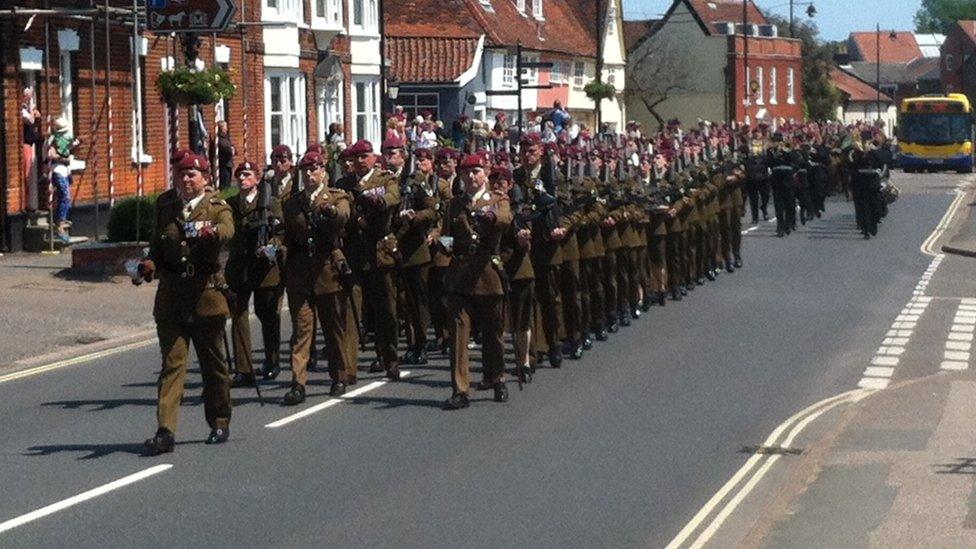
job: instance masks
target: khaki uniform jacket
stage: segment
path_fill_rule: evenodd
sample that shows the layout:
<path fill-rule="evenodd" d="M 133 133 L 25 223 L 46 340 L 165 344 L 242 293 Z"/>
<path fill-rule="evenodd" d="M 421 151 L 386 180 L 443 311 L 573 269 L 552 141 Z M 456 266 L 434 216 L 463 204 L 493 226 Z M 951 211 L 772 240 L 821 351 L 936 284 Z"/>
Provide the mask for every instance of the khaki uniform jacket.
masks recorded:
<path fill-rule="evenodd" d="M 413 209 L 417 215 L 411 222 L 399 216 L 395 221 L 397 242 L 403 259 L 402 266 L 414 266 L 428 264 L 432 261 L 431 249 L 427 242 L 428 235 L 438 222 L 441 215 L 441 190 L 446 183 L 432 174 L 428 179 L 418 173 L 411 176 L 406 182 L 411 193 L 406 196 L 400 196 L 402 200 L 410 200 L 411 204 L 401 204 L 401 208 Z"/>
<path fill-rule="evenodd" d="M 500 255 L 509 280 L 527 280 L 535 278 L 530 256 L 530 252 L 528 248 L 523 248 L 519 243 L 517 237 L 519 230 L 515 223 L 512 223 L 502 236 L 500 243 Z M 510 205 L 516 203 L 511 195 L 509 197 Z"/>
<path fill-rule="evenodd" d="M 513 217 L 508 194 L 484 190 L 471 202 L 466 194 L 452 198 L 447 207 L 441 234 L 454 238 L 452 260 L 445 279 L 447 291 L 463 295 L 505 295 L 505 284 L 499 252 L 502 236 L 512 223 Z M 495 221 L 491 225 L 479 220 L 473 214 L 489 211 L 495 213 Z"/>
<path fill-rule="evenodd" d="M 351 216 L 351 199 L 347 192 L 333 188 L 324 188 L 316 197 L 314 202 L 309 205 L 309 193 L 303 192 L 292 194 L 283 206 L 284 226 L 283 242 L 287 255 L 287 266 L 285 270 L 285 285 L 289 294 L 302 295 L 322 295 L 336 293 L 342 290 L 340 275 L 341 265 L 345 260 L 341 247 L 342 233 Z M 322 205 L 333 205 L 337 213 L 333 216 L 317 217 L 318 229 L 313 228 L 309 216 L 315 216 Z"/>
<path fill-rule="evenodd" d="M 175 190 L 171 189 L 161 194 L 155 204 L 153 236 L 150 245 L 149 257 L 156 265 L 159 283 L 155 299 L 153 314 L 156 321 L 179 322 L 209 321 L 224 318 L 230 313 L 223 291 L 225 283 L 219 259 L 220 252 L 234 234 L 233 214 L 227 204 L 210 191 L 206 191 L 202 199 L 184 220 L 183 215 L 184 203 Z M 217 232 L 216 238 L 185 238 L 184 222 L 206 222 L 212 224 Z"/>
<path fill-rule="evenodd" d="M 399 252 L 396 240 L 392 233 L 392 220 L 400 205 L 400 192 L 398 180 L 391 172 L 375 168 L 362 180 L 353 173 L 337 181 L 335 187 L 349 193 L 353 200 L 353 211 L 346 228 L 346 250 L 348 259 L 353 270 L 360 271 L 392 267 L 396 264 Z M 367 204 L 367 196 L 382 196 L 382 203 L 379 207 Z"/>
<path fill-rule="evenodd" d="M 432 250 L 432 261 L 434 267 L 447 267 L 450 263 L 450 255 L 448 255 L 438 241 L 441 232 L 440 223 L 431 230 Z M 438 183 L 438 188 L 440 203 L 440 219 L 443 219 L 443 215 L 447 205 L 454 196 L 452 185 L 448 180 L 439 178 Z M 457 176 L 453 179 L 457 180 Z"/>
<path fill-rule="evenodd" d="M 268 184 L 263 182 L 258 185 L 258 193 L 250 204 L 241 193 L 227 198 L 227 203 L 233 213 L 235 230 L 228 247 L 229 252 L 225 272 L 225 276 L 230 287 L 236 289 L 248 289 L 275 287 L 281 284 L 280 261 L 272 264 L 266 258 L 257 256 L 259 229 L 251 226 L 260 222 L 261 214 L 260 207 L 262 188 Z M 281 246 L 280 223 L 282 218 L 281 199 L 271 196 L 268 202 L 268 245 Z"/>
<path fill-rule="evenodd" d="M 562 242 L 551 240 L 549 232 L 545 230 L 546 221 L 540 218 L 532 226 L 532 246 L 531 255 L 533 265 L 537 267 L 552 266 L 558 266 L 563 262 Z M 514 184 L 521 187 L 523 196 L 528 200 L 533 200 L 540 191 L 535 190 L 535 181 L 530 181 L 530 171 L 520 166 L 513 173 Z M 569 230 L 571 224 L 569 220 L 561 216 L 555 226 Z M 561 174 L 556 174 L 557 188 L 562 188 Z"/>

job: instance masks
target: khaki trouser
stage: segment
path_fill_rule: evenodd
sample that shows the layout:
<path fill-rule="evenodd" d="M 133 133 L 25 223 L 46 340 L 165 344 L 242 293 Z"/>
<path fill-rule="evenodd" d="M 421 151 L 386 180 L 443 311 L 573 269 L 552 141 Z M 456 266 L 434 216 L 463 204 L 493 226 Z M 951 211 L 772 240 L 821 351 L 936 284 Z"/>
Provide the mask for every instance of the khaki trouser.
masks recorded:
<path fill-rule="evenodd" d="M 311 343 L 314 338 L 316 312 L 323 328 L 330 378 L 334 381 L 350 382 L 356 378 L 359 338 L 351 304 L 345 292 L 340 292 L 314 296 L 302 293 L 288 292 L 288 301 L 292 319 L 293 331 L 291 342 L 292 353 L 291 360 L 293 382 L 304 386 L 307 382 L 307 367 Z"/>
<path fill-rule="evenodd" d="M 158 395 L 157 418 L 159 427 L 164 428 L 175 434 L 178 421 L 179 408 L 184 392 L 189 346 L 191 341 L 199 361 L 203 385 L 203 396 L 206 421 L 211 428 L 228 428 L 231 416 L 230 381 L 228 367 L 225 361 L 223 344 L 225 319 L 219 319 L 192 323 L 161 321 L 157 323 L 157 332 L 162 358 L 162 366 L 158 380 Z"/>
<path fill-rule="evenodd" d="M 574 342 L 579 342 L 582 337 L 583 327 L 581 323 L 580 271 L 580 260 L 564 260 L 560 267 L 559 275 L 560 283 L 560 291 L 563 308 L 562 310 L 563 318 L 564 334 L 566 338 Z"/>
<path fill-rule="evenodd" d="M 686 284 L 686 272 L 685 268 L 687 263 L 685 255 L 687 247 L 685 243 L 686 237 L 685 231 L 669 233 L 666 238 L 667 252 L 666 260 L 667 264 L 669 288 L 673 291 L 677 291 L 678 287 Z"/>
<path fill-rule="evenodd" d="M 539 308 L 539 317 L 541 329 L 539 333 L 540 340 L 544 340 L 548 350 L 555 348 L 560 344 L 562 302 L 559 285 L 558 274 L 559 266 L 540 266 L 535 268 L 535 293 Z"/>
<path fill-rule="evenodd" d="M 604 299 L 604 292 L 601 268 L 601 256 L 581 260 L 581 282 L 583 289 L 582 293 L 583 303 L 582 308 L 584 315 L 583 326 L 594 332 L 602 330 L 605 326 Z"/>
<path fill-rule="evenodd" d="M 434 335 L 436 339 L 446 341 L 449 335 L 449 319 L 447 313 L 447 294 L 444 290 L 444 281 L 448 268 L 435 266 L 430 268 L 428 275 L 429 301 L 430 307 L 431 321 L 433 325 Z"/>
<path fill-rule="evenodd" d="M 398 334 L 397 305 L 397 292 L 393 269 L 389 268 L 370 269 L 362 273 L 362 290 L 363 308 L 369 311 L 372 325 L 375 336 L 375 344 L 376 354 L 380 364 L 386 367 L 399 363 L 399 357 L 397 352 Z"/>
<path fill-rule="evenodd" d="M 255 313 L 261 324 L 265 361 L 269 364 L 278 365 L 280 354 L 280 311 L 283 293 L 283 288 L 279 286 L 241 290 L 235 290 L 236 299 L 232 313 L 232 340 L 235 368 L 238 373 L 248 374 L 253 372 L 252 347 L 248 305 L 253 292 Z"/>
<path fill-rule="evenodd" d="M 473 318 L 477 318 L 478 325 L 482 330 L 482 361 L 485 380 L 489 383 L 504 381 L 504 310 L 505 296 L 501 295 L 472 296 L 456 294 L 451 294 L 449 301 L 449 313 L 452 320 L 451 333 L 450 359 L 452 375 L 452 386 L 455 394 L 468 394 L 470 387 L 469 356 L 468 345 Z"/>

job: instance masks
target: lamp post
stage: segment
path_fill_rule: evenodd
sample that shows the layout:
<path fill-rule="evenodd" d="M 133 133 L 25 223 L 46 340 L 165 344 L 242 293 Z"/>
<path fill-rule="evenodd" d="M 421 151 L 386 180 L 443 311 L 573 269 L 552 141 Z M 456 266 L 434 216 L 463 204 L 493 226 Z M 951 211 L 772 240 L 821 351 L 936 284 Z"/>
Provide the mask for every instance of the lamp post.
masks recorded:
<path fill-rule="evenodd" d="M 744 44 L 743 49 L 743 60 L 744 69 L 743 74 L 745 87 L 742 89 L 748 90 L 749 82 L 748 37 L 749 39 L 748 24 L 748 0 L 743 0 L 742 9 L 742 24 Z M 743 124 L 748 117 L 749 95 L 748 91 L 743 92 L 744 99 L 743 102 Z"/>
<path fill-rule="evenodd" d="M 813 18 L 817 14 L 817 10 L 812 2 L 794 2 L 794 0 L 790 0 L 789 5 L 789 26 L 790 38 L 795 38 L 794 13 L 794 5 L 807 5 L 806 14 L 809 18 Z"/>
<path fill-rule="evenodd" d="M 394 107 L 399 94 L 399 83 L 395 76 L 391 76 L 387 82 L 387 94 L 390 100 L 394 103 Z"/>

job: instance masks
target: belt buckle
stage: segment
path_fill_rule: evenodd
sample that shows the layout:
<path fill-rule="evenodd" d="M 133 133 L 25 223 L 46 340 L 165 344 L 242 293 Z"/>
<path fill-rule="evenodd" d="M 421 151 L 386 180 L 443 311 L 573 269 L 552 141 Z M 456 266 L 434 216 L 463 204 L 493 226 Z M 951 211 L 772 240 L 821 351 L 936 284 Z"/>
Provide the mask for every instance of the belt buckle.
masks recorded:
<path fill-rule="evenodd" d="M 182 276 L 185 278 L 191 278 L 195 276 L 195 266 L 191 263 L 187 263 L 185 266 L 184 272 Z"/>

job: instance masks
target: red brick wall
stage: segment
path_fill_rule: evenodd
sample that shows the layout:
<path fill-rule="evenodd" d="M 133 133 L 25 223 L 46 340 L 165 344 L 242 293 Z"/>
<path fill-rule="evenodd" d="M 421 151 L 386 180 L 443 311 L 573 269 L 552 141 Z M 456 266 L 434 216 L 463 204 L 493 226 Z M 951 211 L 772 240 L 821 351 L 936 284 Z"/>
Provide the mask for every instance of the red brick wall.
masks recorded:
<path fill-rule="evenodd" d="M 751 78 L 757 80 L 757 67 L 762 67 L 764 74 L 764 106 L 757 106 L 754 99 L 747 112 L 754 121 L 758 108 L 765 108 L 769 117 L 802 120 L 804 116 L 803 111 L 801 41 L 783 38 L 766 38 L 750 37 L 748 44 L 748 62 Z M 741 122 L 747 114 L 743 101 L 745 90 L 744 42 L 741 36 L 729 37 L 729 53 L 731 69 L 735 79 L 730 99 L 734 107 L 734 119 Z M 769 90 L 771 70 L 774 66 L 777 71 L 777 104 L 770 104 Z M 787 77 L 790 67 L 794 73 L 794 103 L 787 102 Z"/>

